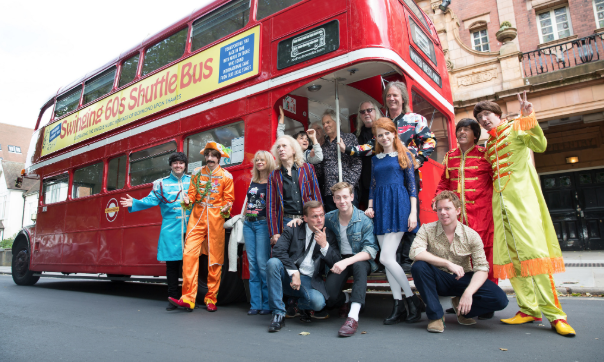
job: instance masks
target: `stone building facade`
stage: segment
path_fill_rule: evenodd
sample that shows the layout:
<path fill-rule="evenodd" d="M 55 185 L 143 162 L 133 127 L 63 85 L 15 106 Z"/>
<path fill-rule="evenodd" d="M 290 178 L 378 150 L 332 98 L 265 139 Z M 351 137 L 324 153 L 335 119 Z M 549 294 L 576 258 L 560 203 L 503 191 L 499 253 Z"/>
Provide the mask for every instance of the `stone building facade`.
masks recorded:
<path fill-rule="evenodd" d="M 506 116 L 520 111 L 516 94 L 526 90 L 536 111 L 536 115 L 548 139 L 547 152 L 534 155 L 535 166 L 541 178 L 542 188 L 558 233 L 559 242 L 564 250 L 587 250 L 604 249 L 604 0 L 454 0 L 444 12 L 439 7 L 441 0 L 416 1 L 433 20 L 445 52 L 455 107 L 456 121 L 467 117 L 472 118 L 473 105 L 482 100 L 496 101 Z M 488 137 L 483 131 L 482 141 Z"/>

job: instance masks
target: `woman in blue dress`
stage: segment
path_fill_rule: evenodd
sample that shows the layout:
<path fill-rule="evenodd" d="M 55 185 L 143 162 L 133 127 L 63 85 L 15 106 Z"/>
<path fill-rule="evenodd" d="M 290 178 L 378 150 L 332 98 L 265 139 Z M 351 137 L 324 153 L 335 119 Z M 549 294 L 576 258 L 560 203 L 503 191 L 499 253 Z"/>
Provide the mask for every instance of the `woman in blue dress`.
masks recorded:
<path fill-rule="evenodd" d="M 374 219 L 374 230 L 381 248 L 380 261 L 385 267 L 387 276 L 394 298 L 394 307 L 391 315 L 384 320 L 384 324 L 390 325 L 405 321 L 409 323 L 418 322 L 421 318 L 421 301 L 412 291 L 406 275 L 396 260 L 396 252 L 404 233 L 414 231 L 417 227 L 417 214 L 416 205 L 417 191 L 415 186 L 414 169 L 414 157 L 402 143 L 397 135 L 395 124 L 389 118 L 379 118 L 372 126 L 376 141 L 375 154 L 372 159 L 372 172 L 368 206 L 365 214 L 369 217 Z M 402 299 L 401 287 L 406 298 Z"/>

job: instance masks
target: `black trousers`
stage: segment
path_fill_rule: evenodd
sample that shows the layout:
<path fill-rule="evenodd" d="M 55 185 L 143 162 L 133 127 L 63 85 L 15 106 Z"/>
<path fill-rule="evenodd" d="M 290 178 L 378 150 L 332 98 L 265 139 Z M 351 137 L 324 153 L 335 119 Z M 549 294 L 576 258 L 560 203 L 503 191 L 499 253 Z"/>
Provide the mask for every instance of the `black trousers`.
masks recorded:
<path fill-rule="evenodd" d="M 333 200 L 333 195 L 324 195 L 326 196 L 322 196 L 324 208 L 324 212 L 326 213 L 337 209 L 337 208 L 334 201 Z M 354 188 L 354 198 L 352 203 L 354 206 L 358 208 L 359 204 L 359 200 L 357 188 Z"/>
<path fill-rule="evenodd" d="M 348 278 L 352 275 L 354 279 L 350 298 L 350 302 L 360 303 L 364 307 L 367 285 L 367 277 L 371 271 L 371 264 L 367 261 L 360 261 L 348 266 L 342 273 L 338 274 L 331 272 L 327 275 L 325 286 L 327 293 L 329 297 L 326 302 L 326 306 L 329 308 L 339 307 L 345 303 L 345 295 L 342 290 Z"/>
<path fill-rule="evenodd" d="M 177 261 L 166 261 L 166 272 L 168 288 L 168 296 L 176 299 L 180 299 L 181 295 L 181 289 L 179 285 L 179 279 L 182 274 L 182 259 Z"/>

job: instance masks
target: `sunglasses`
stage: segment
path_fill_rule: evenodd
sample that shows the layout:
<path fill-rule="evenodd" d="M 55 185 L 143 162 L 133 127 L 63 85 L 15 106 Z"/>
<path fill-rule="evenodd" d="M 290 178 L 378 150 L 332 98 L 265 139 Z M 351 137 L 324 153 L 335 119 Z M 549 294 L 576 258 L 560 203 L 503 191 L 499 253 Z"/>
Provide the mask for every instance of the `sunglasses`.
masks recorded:
<path fill-rule="evenodd" d="M 375 110 L 373 109 L 375 108 L 367 108 L 369 109 L 361 110 L 360 109 L 359 113 L 362 114 L 370 113 Z"/>

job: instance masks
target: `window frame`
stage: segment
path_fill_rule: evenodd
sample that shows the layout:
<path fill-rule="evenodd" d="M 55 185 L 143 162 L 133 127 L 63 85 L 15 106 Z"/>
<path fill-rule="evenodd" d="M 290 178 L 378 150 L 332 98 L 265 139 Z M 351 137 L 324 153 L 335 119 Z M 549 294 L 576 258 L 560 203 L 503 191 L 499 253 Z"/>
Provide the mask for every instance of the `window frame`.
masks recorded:
<path fill-rule="evenodd" d="M 115 89 L 115 83 L 118 70 L 117 64 L 114 64 L 93 76 L 88 78 L 83 82 L 82 101 L 82 105 L 92 104 L 104 97 L 112 93 Z M 111 89 L 106 93 L 95 98 L 87 102 L 86 99 L 86 84 L 93 81 L 97 80 L 102 77 L 107 73 L 113 69 L 115 71 L 111 85 Z"/>
<path fill-rule="evenodd" d="M 72 200 L 77 200 L 84 199 L 100 195 L 104 193 L 104 187 L 106 175 L 106 168 L 105 164 L 106 164 L 105 160 L 101 159 L 94 162 L 88 163 L 84 165 L 79 165 L 74 167 L 70 170 L 71 176 L 70 186 L 68 197 Z M 102 164 L 102 171 L 100 189 L 98 193 L 93 194 L 85 196 L 77 197 L 74 196 L 75 173 L 77 171 L 98 164 Z"/>
<path fill-rule="evenodd" d="M 480 27 L 476 29 L 472 29 L 470 32 L 471 32 L 471 44 L 472 48 L 474 51 L 485 52 L 489 52 L 491 51 L 489 35 L 488 29 L 485 25 L 485 27 Z M 478 33 L 479 34 L 479 38 L 483 38 L 480 34 L 481 30 L 482 31 L 485 30 L 486 32 L 487 43 L 486 44 L 488 46 L 488 50 L 483 50 L 479 50 L 475 49 L 474 34 Z M 485 45 L 485 43 L 480 42 L 481 49 Z"/>
<path fill-rule="evenodd" d="M 598 13 L 596 4 L 596 0 L 593 0 L 592 3 L 596 25 L 596 28 L 599 29 L 604 28 L 604 23 L 601 27 L 600 25 L 598 17 Z M 604 1 L 602 1 L 602 5 L 604 5 Z M 604 10 L 602 10 L 603 15 L 604 14 Z M 601 20 L 604 22 L 604 19 Z"/>
<path fill-rule="evenodd" d="M 128 87 L 140 79 L 141 77 L 140 73 L 141 69 L 141 59 L 144 55 L 140 48 L 137 51 L 126 56 L 119 61 L 119 67 L 118 71 L 119 73 L 116 79 L 116 90 Z M 120 81 L 122 76 L 123 66 L 125 64 L 123 63 L 138 55 L 138 61 L 136 69 L 134 78 L 130 82 L 120 85 Z"/>
<path fill-rule="evenodd" d="M 62 93 L 61 95 L 57 95 L 54 104 L 53 112 L 53 116 L 52 120 L 61 119 L 73 113 L 78 110 L 81 106 L 81 103 L 83 95 L 83 82 L 73 87 L 67 91 Z M 75 108 L 59 116 L 56 114 L 58 101 L 61 97 L 69 95 L 73 92 L 75 92 L 78 88 L 79 90 L 79 96 L 78 103 Z"/>
<path fill-rule="evenodd" d="M 159 141 L 152 144 L 148 144 L 134 150 L 130 151 L 127 155 L 127 165 L 126 182 L 124 188 L 120 189 L 121 190 L 130 189 L 134 189 L 143 187 L 151 185 L 157 178 L 150 182 L 137 185 L 131 185 L 131 160 L 132 154 L 149 149 L 173 142 L 175 145 L 175 152 L 179 152 L 179 145 L 181 145 L 182 141 L 175 137 L 168 139 Z M 113 190 L 115 191 L 107 191 L 110 192 L 115 192 L 120 190 Z M 120 156 L 116 156 L 112 158 L 119 157 Z M 168 177 L 168 174 L 164 175 Z"/>
<path fill-rule="evenodd" d="M 570 8 L 568 3 L 562 4 L 564 5 L 549 8 L 535 13 L 535 18 L 537 26 L 540 44 L 546 43 L 559 40 L 558 34 L 559 30 L 558 30 L 556 21 L 555 16 L 555 10 L 565 8 L 570 32 L 569 36 L 574 35 L 571 19 L 570 12 Z M 553 40 L 544 41 L 541 24 L 539 16 L 544 13 L 550 13 L 550 20 L 551 20 L 554 37 Z"/>
<path fill-rule="evenodd" d="M 137 72 L 138 79 L 141 79 L 147 77 L 171 66 L 176 62 L 181 60 L 190 54 L 189 50 L 190 46 L 190 36 L 192 27 L 190 22 L 183 27 L 176 30 L 156 41 L 152 44 L 150 44 L 141 49 L 141 57 L 139 58 L 139 62 Z M 143 74 L 145 62 L 147 57 L 147 52 L 153 47 L 184 30 L 186 29 L 184 49 L 182 55 L 172 61 L 149 72 L 145 74 Z M 135 76 L 135 81 L 137 78 Z"/>
<path fill-rule="evenodd" d="M 72 175 L 72 171 L 68 170 L 44 177 L 41 181 L 41 191 L 39 201 L 39 205 L 47 206 L 50 205 L 54 205 L 67 202 L 71 200 Z M 49 179 L 62 176 L 67 175 L 67 197 L 63 200 L 51 203 L 46 203 L 46 194 L 44 182 Z"/>

